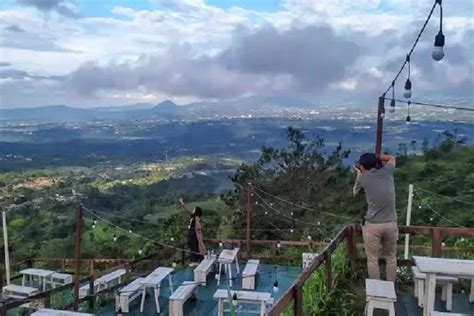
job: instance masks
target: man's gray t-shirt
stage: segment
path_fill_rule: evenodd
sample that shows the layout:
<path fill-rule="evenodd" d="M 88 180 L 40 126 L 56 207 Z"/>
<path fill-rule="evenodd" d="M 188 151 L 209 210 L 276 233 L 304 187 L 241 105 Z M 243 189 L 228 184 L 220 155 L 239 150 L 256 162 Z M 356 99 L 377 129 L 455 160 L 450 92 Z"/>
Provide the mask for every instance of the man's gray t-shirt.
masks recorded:
<path fill-rule="evenodd" d="M 396 222 L 397 218 L 396 213 L 395 194 L 394 177 L 393 179 L 394 165 L 386 163 L 385 166 L 379 169 L 374 168 L 369 171 L 363 173 L 357 177 L 354 187 L 354 193 L 359 193 L 363 189 L 364 189 L 368 206 L 367 213 L 365 217 L 366 221 L 370 223 L 377 223 Z"/>

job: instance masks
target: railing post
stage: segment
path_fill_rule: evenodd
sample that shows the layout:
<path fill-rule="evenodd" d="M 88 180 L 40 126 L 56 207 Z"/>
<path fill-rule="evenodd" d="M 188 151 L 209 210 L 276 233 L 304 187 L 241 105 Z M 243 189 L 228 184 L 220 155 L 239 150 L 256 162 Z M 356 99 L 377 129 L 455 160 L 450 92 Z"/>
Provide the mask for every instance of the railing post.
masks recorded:
<path fill-rule="evenodd" d="M 351 224 L 347 226 L 346 230 L 347 244 L 347 253 L 350 263 L 352 269 L 355 269 L 357 252 L 356 243 L 356 235 L 357 231 L 355 226 Z"/>
<path fill-rule="evenodd" d="M 432 228 L 432 257 L 441 257 L 442 253 L 442 247 L 441 249 L 442 241 L 441 230 L 438 228 Z"/>
<path fill-rule="evenodd" d="M 51 294 L 47 294 L 47 295 L 44 300 L 44 307 L 46 308 L 50 308 L 51 306 Z"/>
<path fill-rule="evenodd" d="M 303 314 L 303 298 L 302 287 L 299 285 L 295 285 L 294 288 L 294 316 L 302 316 Z"/>
<path fill-rule="evenodd" d="M 331 255 L 329 252 L 325 252 L 324 255 L 325 269 L 326 285 L 326 289 L 328 293 L 331 291 L 332 287 L 332 272 Z"/>

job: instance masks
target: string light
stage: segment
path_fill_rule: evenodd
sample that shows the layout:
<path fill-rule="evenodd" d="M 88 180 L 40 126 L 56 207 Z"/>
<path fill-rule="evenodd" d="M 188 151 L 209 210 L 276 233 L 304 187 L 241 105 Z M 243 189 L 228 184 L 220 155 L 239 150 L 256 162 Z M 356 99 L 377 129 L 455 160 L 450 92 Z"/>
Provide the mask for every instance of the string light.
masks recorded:
<path fill-rule="evenodd" d="M 389 111 L 391 113 L 395 113 L 395 81 L 392 81 L 392 98 L 390 102 L 390 106 Z"/>
<path fill-rule="evenodd" d="M 443 15 L 442 0 L 436 0 L 436 2 L 439 6 L 440 10 L 440 22 L 439 31 L 437 35 L 435 37 L 434 45 L 434 49 L 432 53 L 432 57 L 435 61 L 439 61 L 443 59 L 445 54 L 444 53 L 445 37 L 442 30 L 442 23 Z"/>
<path fill-rule="evenodd" d="M 172 242 L 174 242 L 174 237 L 171 237 L 170 240 Z"/>
<path fill-rule="evenodd" d="M 268 211 L 265 211 L 265 215 L 268 215 Z"/>
<path fill-rule="evenodd" d="M 406 122 L 409 123 L 411 122 L 410 111 L 410 107 L 411 103 L 412 102 L 408 101 L 407 110 L 408 112 L 407 113 Z"/>
<path fill-rule="evenodd" d="M 222 248 L 223 248 L 223 243 L 221 240 L 219 243 L 219 247 Z"/>
<path fill-rule="evenodd" d="M 114 233 L 113 237 L 113 241 L 116 242 L 117 241 L 117 237 L 115 233 Z"/>
<path fill-rule="evenodd" d="M 177 263 L 175 262 L 173 262 L 172 265 L 173 268 L 176 268 L 177 267 Z"/>
<path fill-rule="evenodd" d="M 279 240 L 277 243 L 277 248 L 281 248 L 281 244 Z"/>
<path fill-rule="evenodd" d="M 92 227 L 92 229 L 95 229 L 95 224 L 93 224 Z"/>
<path fill-rule="evenodd" d="M 142 255 L 143 251 L 142 249 L 139 249 L 138 252 L 139 255 Z"/>
<path fill-rule="evenodd" d="M 292 216 L 295 214 L 292 212 L 289 214 Z"/>
<path fill-rule="evenodd" d="M 295 231 L 292 229 L 290 229 L 290 233 L 293 233 Z"/>
<path fill-rule="evenodd" d="M 132 230 L 131 229 L 127 231 L 130 232 L 128 233 L 132 234 Z"/>
<path fill-rule="evenodd" d="M 236 306 L 238 302 L 238 298 L 236 292 L 234 292 L 232 298 L 232 302 L 233 306 Z"/>
<path fill-rule="evenodd" d="M 307 236 L 308 240 L 310 240 L 311 242 L 312 238 L 311 235 L 309 235 Z"/>
<path fill-rule="evenodd" d="M 276 293 L 279 291 L 279 286 L 278 281 L 275 281 L 273 285 L 273 292 Z"/>
<path fill-rule="evenodd" d="M 407 55 L 406 60 L 406 61 L 408 65 L 408 77 L 405 83 L 405 87 L 404 85 L 405 90 L 403 96 L 408 99 L 411 98 L 412 94 L 412 84 L 410 78 L 411 72 L 411 68 L 410 55 Z"/>

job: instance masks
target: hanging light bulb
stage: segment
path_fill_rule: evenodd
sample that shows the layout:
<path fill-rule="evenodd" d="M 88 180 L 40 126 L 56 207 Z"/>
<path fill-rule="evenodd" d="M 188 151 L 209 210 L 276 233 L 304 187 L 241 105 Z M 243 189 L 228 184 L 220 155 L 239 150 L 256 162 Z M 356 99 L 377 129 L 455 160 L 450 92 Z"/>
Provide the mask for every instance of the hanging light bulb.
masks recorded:
<path fill-rule="evenodd" d="M 405 87 L 404 87 L 405 89 L 404 94 L 403 94 L 406 99 L 411 98 L 412 94 L 412 84 L 410 79 L 408 78 L 405 83 Z"/>
<path fill-rule="evenodd" d="M 138 252 L 139 255 L 142 255 L 143 251 L 142 249 L 139 249 Z"/>
<path fill-rule="evenodd" d="M 265 211 L 265 215 L 268 215 L 268 213 L 269 212 Z"/>
<path fill-rule="evenodd" d="M 223 243 L 221 240 L 219 243 L 219 247 L 222 248 L 223 247 Z"/>
<path fill-rule="evenodd" d="M 131 229 L 127 231 L 130 232 L 128 233 L 132 234 L 132 230 Z"/>
<path fill-rule="evenodd" d="M 92 227 L 92 229 L 95 229 L 95 224 L 93 224 Z"/>
<path fill-rule="evenodd" d="M 392 81 L 392 98 L 390 103 L 389 112 L 391 113 L 395 113 L 395 81 Z"/>
<path fill-rule="evenodd" d="M 236 306 L 238 302 L 238 298 L 236 293 L 234 292 L 233 296 L 232 297 L 232 302 L 233 306 Z"/>
<path fill-rule="evenodd" d="M 279 291 L 279 286 L 278 281 L 275 281 L 273 285 L 273 292 L 276 293 Z"/>
<path fill-rule="evenodd" d="M 408 99 L 411 98 L 412 94 L 412 84 L 410 78 L 411 72 L 411 68 L 410 55 L 407 55 L 406 60 L 406 61 L 408 65 L 408 77 L 405 83 L 405 87 L 404 85 L 405 90 L 403 96 Z"/>
<path fill-rule="evenodd" d="M 174 237 L 171 237 L 170 240 L 172 242 L 174 242 Z"/>
<path fill-rule="evenodd" d="M 318 220 L 317 225 L 320 226 L 321 224 L 320 220 L 319 222 Z"/>
<path fill-rule="evenodd" d="M 408 113 L 406 118 L 406 122 L 408 125 L 411 121 L 410 112 L 410 107 L 411 103 L 409 100 L 408 103 L 407 109 Z"/>
<path fill-rule="evenodd" d="M 255 205 L 258 205 L 258 201 L 257 202 L 256 200 Z"/>
<path fill-rule="evenodd" d="M 420 205 L 417 207 L 420 209 L 422 209 L 422 206 Z"/>
<path fill-rule="evenodd" d="M 436 35 L 434 45 L 434 49 L 432 53 L 432 57 L 435 61 L 439 61 L 443 59 L 444 57 L 444 51 L 445 37 L 441 30 L 440 30 L 438 34 Z"/>
<path fill-rule="evenodd" d="M 115 233 L 113 236 L 113 241 L 116 242 L 117 241 L 117 237 Z"/>
<path fill-rule="evenodd" d="M 173 268 L 176 268 L 177 264 L 176 262 L 173 262 L 172 265 Z"/>
<path fill-rule="evenodd" d="M 433 217 L 429 217 L 431 218 L 428 220 L 433 221 Z"/>
<path fill-rule="evenodd" d="M 292 216 L 295 214 L 292 212 L 289 214 Z"/>
<path fill-rule="evenodd" d="M 293 233 L 295 231 L 292 229 L 290 229 L 290 233 Z"/>
<path fill-rule="evenodd" d="M 435 38 L 434 45 L 434 49 L 432 53 L 432 57 L 435 61 L 439 61 L 443 59 L 444 57 L 444 53 L 445 37 L 442 31 L 442 23 L 443 15 L 442 2 L 441 0 L 437 0 L 437 4 L 439 5 L 440 9 L 440 24 L 439 31 Z"/>
<path fill-rule="evenodd" d="M 312 238 L 311 235 L 309 235 L 307 236 L 308 240 L 310 240 L 311 242 Z"/>
<path fill-rule="evenodd" d="M 97 224 L 97 220 L 95 218 L 93 221 L 94 226 L 95 225 Z"/>
<path fill-rule="evenodd" d="M 281 244 L 279 240 L 277 243 L 277 248 L 281 248 Z"/>

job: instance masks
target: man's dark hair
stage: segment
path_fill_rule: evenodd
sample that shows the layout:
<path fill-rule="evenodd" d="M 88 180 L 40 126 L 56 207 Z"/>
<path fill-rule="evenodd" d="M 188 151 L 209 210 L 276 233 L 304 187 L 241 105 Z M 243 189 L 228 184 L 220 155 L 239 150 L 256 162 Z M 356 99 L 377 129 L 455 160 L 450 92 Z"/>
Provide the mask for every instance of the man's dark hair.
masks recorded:
<path fill-rule="evenodd" d="M 359 159 L 359 164 L 365 168 L 363 169 L 370 170 L 377 167 L 378 165 L 378 160 L 375 154 L 373 153 L 366 153 L 362 155 L 361 155 Z"/>
<path fill-rule="evenodd" d="M 195 209 L 194 214 L 199 217 L 202 217 L 202 212 L 203 212 L 201 208 L 199 207 L 195 207 Z"/>

